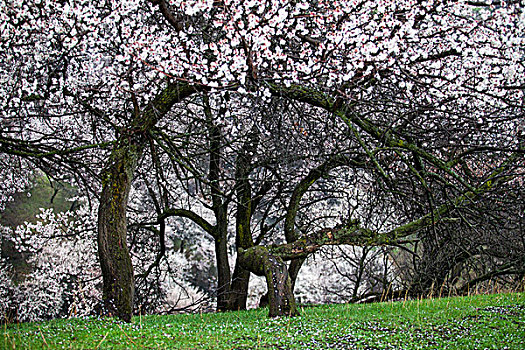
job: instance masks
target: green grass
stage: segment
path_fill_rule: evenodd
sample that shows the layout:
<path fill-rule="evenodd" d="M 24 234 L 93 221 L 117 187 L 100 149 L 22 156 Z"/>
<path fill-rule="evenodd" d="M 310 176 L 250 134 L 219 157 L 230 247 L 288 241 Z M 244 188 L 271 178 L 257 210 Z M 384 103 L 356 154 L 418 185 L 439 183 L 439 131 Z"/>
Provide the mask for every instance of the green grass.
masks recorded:
<path fill-rule="evenodd" d="M 267 319 L 267 309 L 217 314 L 156 316 L 135 317 L 131 324 L 124 324 L 109 318 L 69 319 L 38 323 L 14 324 L 3 326 L 0 348 L 14 349 L 209 349 L 525 349 L 525 293 L 491 295 L 360 305 L 328 305 L 303 309 L 300 317 Z"/>

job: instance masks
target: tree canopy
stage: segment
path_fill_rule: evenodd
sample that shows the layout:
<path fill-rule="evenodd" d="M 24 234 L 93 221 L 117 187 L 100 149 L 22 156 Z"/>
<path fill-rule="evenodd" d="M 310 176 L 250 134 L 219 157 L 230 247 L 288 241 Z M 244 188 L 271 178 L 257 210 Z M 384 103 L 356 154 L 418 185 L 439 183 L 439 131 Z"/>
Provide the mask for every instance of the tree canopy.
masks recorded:
<path fill-rule="evenodd" d="M 304 258 L 324 245 L 399 246 L 421 259 L 411 290 L 424 291 L 445 277 L 437 278 L 436 267 L 447 272 L 474 256 L 488 255 L 497 272 L 504 263 L 523 275 L 523 262 L 518 252 L 510 260 L 487 248 L 497 240 L 499 246 L 515 245 L 523 253 L 522 185 L 525 129 L 523 104 L 525 80 L 525 16 L 521 1 L 346 1 L 134 0 L 101 2 L 36 0 L 24 3 L 1 1 L 0 47 L 2 118 L 0 126 L 2 201 L 23 184 L 12 186 L 18 173 L 24 174 L 34 168 L 74 183 L 98 204 L 98 252 L 104 279 L 105 310 L 128 321 L 132 315 L 135 278 L 129 248 L 131 230 L 142 230 L 158 238 L 158 254 L 144 275 L 148 275 L 164 256 L 167 219 L 175 216 L 191 220 L 215 241 L 217 273 L 217 305 L 220 310 L 245 308 L 249 272 L 267 276 L 271 315 L 296 314 L 293 287 Z M 231 272 L 229 250 L 233 246 L 236 253 L 236 265 Z M 140 220 L 130 223 L 131 207 Z M 454 261 L 446 269 L 440 261 Z"/>

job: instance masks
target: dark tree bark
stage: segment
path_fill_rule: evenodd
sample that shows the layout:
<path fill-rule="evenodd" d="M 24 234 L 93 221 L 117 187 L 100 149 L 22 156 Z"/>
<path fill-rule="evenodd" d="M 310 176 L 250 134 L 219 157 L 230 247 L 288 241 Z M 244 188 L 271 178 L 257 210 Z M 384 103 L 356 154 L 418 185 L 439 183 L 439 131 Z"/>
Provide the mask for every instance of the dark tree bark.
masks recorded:
<path fill-rule="evenodd" d="M 217 269 L 217 311 L 224 311 L 228 309 L 228 303 L 231 291 L 230 281 L 231 277 L 228 254 L 228 246 L 226 220 L 217 229 L 217 234 L 214 238 L 215 242 L 215 249 Z"/>
<path fill-rule="evenodd" d="M 227 310 L 232 311 L 245 310 L 247 306 L 247 298 L 249 282 L 250 275 L 250 271 L 243 267 L 240 262 L 239 257 L 236 262 L 232 278 Z"/>
<path fill-rule="evenodd" d="M 265 276 L 268 288 L 269 312 L 269 317 L 286 316 L 294 316 L 299 315 L 292 289 L 291 282 L 286 263 L 278 256 L 271 255 L 265 247 L 260 246 L 256 246 L 246 251 L 241 249 L 239 250 L 239 261 L 241 266 L 259 276 Z"/>
<path fill-rule="evenodd" d="M 225 198 L 219 183 L 223 175 L 221 168 L 221 158 L 222 138 L 219 127 L 213 124 L 211 112 L 208 106 L 204 111 L 207 115 L 210 158 L 207 181 L 210 187 L 210 191 L 212 202 L 212 208 L 215 218 L 215 225 L 211 224 L 196 213 L 190 210 L 182 209 L 165 209 L 161 218 L 172 216 L 184 217 L 191 220 L 202 228 L 207 233 L 213 237 L 215 248 L 215 255 L 217 270 L 217 287 L 216 291 L 217 303 L 217 311 L 224 311 L 229 310 L 229 306 L 231 285 L 231 274 L 228 253 L 228 199 Z M 207 97 L 203 99 L 207 104 Z"/>
<path fill-rule="evenodd" d="M 228 255 L 228 221 L 227 212 L 228 202 L 223 196 L 220 186 L 220 181 L 223 176 L 221 165 L 223 138 L 221 132 L 220 127 L 215 124 L 212 112 L 209 103 L 208 95 L 204 95 L 204 111 L 208 128 L 210 157 L 209 162 L 209 178 L 212 201 L 212 208 L 216 221 L 216 223 L 211 233 L 214 239 L 217 270 L 217 278 L 218 282 L 217 289 L 217 311 L 223 311 L 228 309 L 228 304 L 231 286 L 231 274 Z M 225 113 L 221 109 L 220 114 Z"/>
<path fill-rule="evenodd" d="M 105 307 L 108 312 L 127 322 L 131 320 L 133 310 L 134 282 L 133 269 L 130 254 L 127 245 L 127 223 L 126 216 L 128 197 L 137 163 L 145 146 L 145 138 L 157 122 L 161 118 L 172 108 L 174 104 L 196 92 L 196 88 L 186 84 L 170 84 L 159 93 L 145 109 L 141 114 L 137 109 L 128 129 L 122 131 L 111 153 L 109 161 L 102 174 L 102 181 L 103 185 L 98 212 L 98 251 L 103 277 L 103 298 Z"/>
<path fill-rule="evenodd" d="M 236 243 L 238 254 L 231 285 L 230 298 L 228 305 L 228 310 L 242 310 L 246 309 L 247 297 L 250 274 L 250 271 L 246 270 L 241 262 L 241 258 L 239 253 L 239 249 L 246 249 L 254 246 L 251 228 L 251 219 L 253 211 L 252 204 L 253 206 L 252 190 L 248 176 L 252 169 L 252 159 L 258 146 L 259 138 L 258 130 L 254 129 L 244 143 L 236 161 L 236 172 L 235 176 L 236 182 L 237 207 L 236 220 Z"/>
<path fill-rule="evenodd" d="M 291 282 L 291 287 L 293 292 L 294 290 L 296 281 L 299 274 L 301 268 L 306 259 L 304 258 L 299 258 L 291 261 L 288 268 Z"/>
<path fill-rule="evenodd" d="M 111 155 L 111 161 L 104 171 L 103 176 L 103 186 L 98 213 L 98 251 L 103 277 L 103 298 L 106 311 L 125 321 L 130 323 L 133 309 L 134 283 L 133 268 L 127 242 L 127 227 L 126 212 L 129 192 L 139 153 L 136 147 L 125 144 L 114 149 Z"/>

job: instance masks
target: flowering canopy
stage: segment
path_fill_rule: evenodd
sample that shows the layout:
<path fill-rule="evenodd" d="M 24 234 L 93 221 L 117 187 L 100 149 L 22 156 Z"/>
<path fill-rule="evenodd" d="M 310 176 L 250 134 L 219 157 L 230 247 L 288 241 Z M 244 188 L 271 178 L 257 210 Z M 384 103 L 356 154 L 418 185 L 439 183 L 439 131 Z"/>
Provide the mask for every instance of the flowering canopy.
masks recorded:
<path fill-rule="evenodd" d="M 126 174 L 134 174 L 137 158 L 130 162 L 118 156 L 137 155 L 146 143 L 139 133 L 151 135 L 157 122 L 173 136 L 192 122 L 189 116 L 212 109 L 218 116 L 212 125 L 230 133 L 225 144 L 233 145 L 232 137 L 249 138 L 251 128 L 270 137 L 275 130 L 258 129 L 259 119 L 250 120 L 248 111 L 263 110 L 279 99 L 310 105 L 290 115 L 292 128 L 300 137 L 312 135 L 296 119 L 335 114 L 346 125 L 342 144 L 328 149 L 343 153 L 345 147 L 360 155 L 353 163 L 373 169 L 362 182 L 383 181 L 393 193 L 404 195 L 415 204 L 398 209 L 413 211 L 389 230 L 423 214 L 417 208 L 426 191 L 431 214 L 422 217 L 432 223 L 459 194 L 478 194 L 480 188 L 490 188 L 490 181 L 505 172 L 524 173 L 510 167 L 518 165 L 524 140 L 523 91 L 525 84 L 525 18 L 522 1 L 442 1 L 270 0 L 252 1 L 230 0 L 138 0 L 93 2 L 81 0 L 58 1 L 38 0 L 23 3 L 5 0 L 0 3 L 0 93 L 2 120 L 0 126 L 0 152 L 30 158 L 47 171 L 72 172 L 82 180 L 99 171 L 103 163 L 125 167 Z M 207 106 L 186 104 L 179 109 L 173 105 L 198 92 L 206 92 L 210 99 Z M 252 161 L 262 147 L 259 143 L 237 159 Z M 115 151 L 110 158 L 106 152 L 87 151 L 113 145 Z M 128 188 L 123 196 L 120 205 L 126 208 Z M 308 164 L 302 175 L 320 164 Z M 304 158 L 316 153 L 314 143 Z M 248 167 L 241 172 L 248 178 L 252 169 Z M 162 148 L 159 138 L 149 144 Z M 238 198 L 249 193 L 232 190 Z M 293 232 L 296 217 L 288 219 Z M 131 144 L 132 148 L 120 153 L 116 151 Z M 80 160 L 74 156 L 82 150 L 85 156 Z M 57 169 L 57 164 L 67 164 L 65 169 Z M 197 168 L 182 163 L 187 170 Z M 178 115 L 186 121 L 176 123 Z M 224 179 L 210 178 L 210 183 Z"/>
<path fill-rule="evenodd" d="M 2 97 L 7 102 L 3 112 L 19 110 L 31 96 L 45 97 L 50 101 L 63 103 L 65 90 L 73 96 L 101 96 L 114 103 L 133 92 L 145 100 L 152 92 L 151 85 L 167 77 L 219 88 L 231 85 L 245 86 L 249 80 L 256 78 L 262 87 L 264 81 L 277 81 L 318 87 L 357 98 L 367 92 L 359 83 L 372 78 L 383 79 L 402 88 L 407 95 L 417 94 L 420 100 L 461 96 L 465 94 L 478 96 L 483 100 L 505 101 L 510 104 L 518 103 L 523 85 L 524 16 L 519 2 L 419 1 L 242 1 L 238 0 L 154 1 L 106 1 L 102 4 L 94 4 L 88 1 L 69 1 L 61 2 L 38 0 L 24 3 L 3 1 L 1 16 L 2 82 Z M 177 26 L 167 25 L 165 18 L 176 22 Z"/>

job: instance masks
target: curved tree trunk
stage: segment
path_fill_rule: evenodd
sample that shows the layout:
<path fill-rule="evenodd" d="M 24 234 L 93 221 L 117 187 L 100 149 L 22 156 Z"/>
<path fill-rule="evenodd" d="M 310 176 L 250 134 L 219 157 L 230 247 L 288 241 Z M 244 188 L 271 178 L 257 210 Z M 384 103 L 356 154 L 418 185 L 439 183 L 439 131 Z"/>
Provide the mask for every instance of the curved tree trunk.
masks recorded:
<path fill-rule="evenodd" d="M 285 216 L 284 232 L 287 243 L 292 243 L 299 239 L 300 235 L 295 229 L 295 222 L 301 201 L 304 195 L 316 181 L 331 170 L 338 167 L 351 164 L 355 166 L 361 166 L 360 159 L 350 159 L 344 156 L 336 156 L 329 159 L 317 167 L 311 170 L 295 187 L 292 193 Z M 291 261 L 289 267 L 289 272 L 293 292 L 296 280 L 300 270 L 306 258 L 298 258 Z"/>
<path fill-rule="evenodd" d="M 110 156 L 108 164 L 102 173 L 102 179 L 103 185 L 98 213 L 98 251 L 103 277 L 103 300 L 107 312 L 129 322 L 131 318 L 133 309 L 134 285 L 133 269 L 130 255 L 126 240 L 127 236 L 127 224 L 126 215 L 129 191 L 138 159 L 143 151 L 144 143 L 144 137 L 166 113 L 170 111 L 174 104 L 191 95 L 197 91 L 197 87 L 184 83 L 169 84 L 150 102 L 142 113 L 137 108 L 128 129 L 123 129 Z"/>
<path fill-rule="evenodd" d="M 127 242 L 127 225 L 126 212 L 129 193 L 138 154 L 136 148 L 128 145 L 113 149 L 109 164 L 103 172 L 103 185 L 98 212 L 98 252 L 102 270 L 103 282 L 103 299 L 106 310 L 110 315 L 114 315 L 127 322 L 131 320 L 133 308 L 134 286 L 133 268 Z"/>
<path fill-rule="evenodd" d="M 286 264 L 280 257 L 271 255 L 265 247 L 255 246 L 248 250 L 244 250 L 240 249 L 239 254 L 239 261 L 241 266 L 259 276 L 265 276 L 268 289 L 269 313 L 269 317 L 286 316 L 294 316 L 299 315 L 294 296 L 292 291 L 290 278 Z"/>

